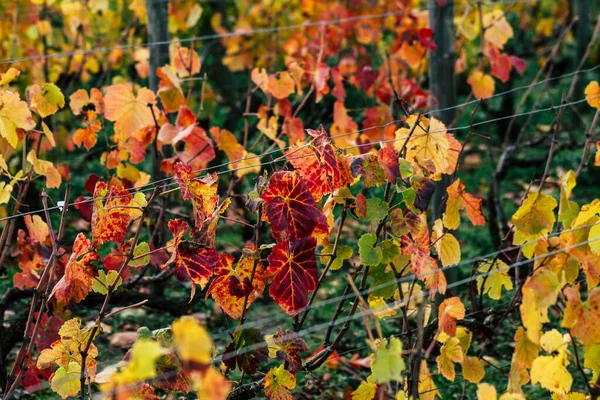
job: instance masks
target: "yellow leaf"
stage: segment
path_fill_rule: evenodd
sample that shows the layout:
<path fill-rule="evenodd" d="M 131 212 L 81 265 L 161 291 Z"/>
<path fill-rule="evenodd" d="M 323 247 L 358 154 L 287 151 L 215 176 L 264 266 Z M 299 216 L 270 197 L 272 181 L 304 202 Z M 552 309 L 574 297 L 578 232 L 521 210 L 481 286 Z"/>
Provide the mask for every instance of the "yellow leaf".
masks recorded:
<path fill-rule="evenodd" d="M 576 185 L 576 180 L 574 170 L 570 170 L 560 178 L 560 201 L 558 215 L 558 220 L 564 224 L 566 228 L 570 228 L 571 224 L 573 220 L 579 212 L 579 207 L 576 203 L 569 200 L 573 189 Z"/>
<path fill-rule="evenodd" d="M 115 283 L 118 273 L 116 270 L 112 270 L 108 271 L 108 275 L 104 270 L 100 270 L 97 277 L 95 277 L 92 283 L 92 290 L 95 292 L 106 295 L 108 292 L 108 287 L 111 285 L 115 284 L 115 288 L 116 287 L 120 286 L 122 282 L 121 278 Z"/>
<path fill-rule="evenodd" d="M 495 91 L 495 81 L 491 76 L 480 71 L 475 71 L 468 77 L 467 81 L 471 86 L 474 95 L 477 99 L 481 99 L 489 97 L 493 95 Z"/>
<path fill-rule="evenodd" d="M 284 363 L 278 366 L 280 367 L 275 367 L 270 370 L 265 377 L 263 383 L 265 395 L 272 400 L 294 400 L 290 390 L 296 387 L 296 378 L 291 373 L 284 369 Z"/>
<path fill-rule="evenodd" d="M 544 194 L 536 193 L 530 193 L 521 206 L 513 216 L 511 221 L 517 230 L 527 235 L 533 235 L 541 233 L 544 231 L 550 231 L 552 228 L 556 219 L 553 211 L 557 204 L 556 200 L 552 197 Z"/>
<path fill-rule="evenodd" d="M 477 399 L 480 400 L 496 400 L 497 398 L 497 394 L 496 389 L 492 386 L 486 383 L 478 384 L 478 388 L 476 393 L 477 395 Z"/>
<path fill-rule="evenodd" d="M 370 400 L 374 398 L 377 390 L 377 385 L 373 376 L 371 374 L 366 381 L 362 381 L 359 386 L 352 394 L 352 400 Z"/>
<path fill-rule="evenodd" d="M 513 29 L 506 19 L 502 10 L 496 9 L 484 14 L 482 23 L 485 30 L 484 39 L 497 48 L 501 50 L 509 39 L 513 37 Z"/>
<path fill-rule="evenodd" d="M 81 366 L 76 362 L 71 362 L 65 367 L 61 367 L 53 374 L 51 382 L 51 388 L 64 399 L 74 396 L 80 391 L 80 380 Z"/>
<path fill-rule="evenodd" d="M 12 67 L 11 67 L 4 73 L 0 73 L 0 86 L 4 86 L 8 85 L 13 81 L 20 75 L 20 71 Z"/>
<path fill-rule="evenodd" d="M 558 350 L 565 345 L 563 340 L 563 336 L 557 329 L 553 329 L 543 334 L 540 340 L 540 344 L 543 349 L 548 353 L 552 353 Z M 564 352 L 565 348 L 562 349 Z"/>
<path fill-rule="evenodd" d="M 458 264 L 461 258 L 460 245 L 456 238 L 449 232 L 444 233 L 443 230 L 442 219 L 437 219 L 433 227 L 431 240 L 434 245 L 444 267 L 451 265 Z"/>
<path fill-rule="evenodd" d="M 502 290 L 503 286 L 507 290 L 512 290 L 513 286 L 511 278 L 508 273 L 508 266 L 501 260 L 497 259 L 492 266 L 491 261 L 486 261 L 478 265 L 478 274 L 487 274 L 487 277 L 479 277 L 477 280 L 477 287 L 479 292 L 488 295 L 491 299 L 498 300 L 501 298 Z"/>
<path fill-rule="evenodd" d="M 527 330 L 527 334 L 534 343 L 539 343 L 539 336 L 542 324 L 549 321 L 548 316 L 548 308 L 555 304 L 561 287 L 560 283 L 556 275 L 549 270 L 545 269 L 538 269 L 533 275 L 528 278 L 522 288 L 523 298 L 520 309 L 523 325 Z"/>
<path fill-rule="evenodd" d="M 198 399 L 215 400 L 226 400 L 228 395 L 230 392 L 232 387 L 230 382 L 221 373 L 211 366 L 203 373 L 194 373 L 190 374 L 198 395 Z"/>
<path fill-rule="evenodd" d="M 208 333 L 205 328 L 201 326 L 197 320 L 190 316 L 185 316 L 173 322 L 172 328 L 174 340 L 178 353 L 184 364 L 193 367 L 199 367 L 208 365 L 211 361 L 212 357 L 212 341 Z"/>
<path fill-rule="evenodd" d="M 27 157 L 27 161 L 32 165 L 35 172 L 46 177 L 46 186 L 49 188 L 56 188 L 60 187 L 62 180 L 61 176 L 56 167 L 50 161 L 42 160 L 37 158 L 35 150 L 31 150 Z"/>
<path fill-rule="evenodd" d="M 566 356 L 566 351 L 556 356 L 538 356 L 533 362 L 530 374 L 531 374 L 531 383 L 534 384 L 540 383 L 541 386 L 546 389 L 556 393 L 564 393 L 569 392 L 573 381 L 572 377 L 565 367 L 568 363 Z"/>
<path fill-rule="evenodd" d="M 455 374 L 454 362 L 461 363 L 463 362 L 463 353 L 457 338 L 453 337 L 446 341 L 440 350 L 440 355 L 436 358 L 439 372 L 447 379 L 454 382 Z"/>
<path fill-rule="evenodd" d="M 429 119 L 421 117 L 417 126 L 417 116 L 412 115 L 407 118 L 406 123 L 410 126 L 407 128 L 400 128 L 395 133 L 396 140 L 394 146 L 396 150 L 406 149 L 406 160 L 410 162 L 414 169 L 419 169 L 426 175 L 432 175 L 433 179 L 440 180 L 442 173 L 452 173 L 456 165 L 451 162 L 451 153 L 455 152 L 452 144 L 453 136 L 447 133 L 446 126 L 440 121 L 432 117 Z"/>
<path fill-rule="evenodd" d="M 586 99 L 589 105 L 594 108 L 600 109 L 600 87 L 597 81 L 591 81 L 585 89 L 585 93 Z"/>
<path fill-rule="evenodd" d="M 0 182 L 0 204 L 6 204 L 10 201 L 13 188 L 13 186 L 4 182 Z"/>
<path fill-rule="evenodd" d="M 590 228 L 588 239 L 590 248 L 595 254 L 600 254 L 600 225 L 595 225 Z"/>
<path fill-rule="evenodd" d="M 592 203 L 582 206 L 580 211 L 576 219 L 572 222 L 572 227 L 577 227 L 585 225 L 590 219 L 600 212 L 600 199 L 595 199 Z"/>
<path fill-rule="evenodd" d="M 419 400 L 433 400 L 437 397 L 442 397 L 436 386 L 432 378 L 432 376 L 427 366 L 427 362 L 423 360 L 420 365 L 419 378 L 418 388 L 420 393 Z"/>
<path fill-rule="evenodd" d="M 121 370 L 113 374 L 110 378 L 110 382 L 100 387 L 104 392 L 108 392 L 121 386 L 143 381 L 156 377 L 156 363 L 157 359 L 169 351 L 163 348 L 159 343 L 153 340 L 143 339 L 138 339 L 135 343 L 130 351 L 129 363 Z"/>
<path fill-rule="evenodd" d="M 42 130 L 45 136 L 52 147 L 54 147 L 57 145 L 56 144 L 53 133 L 51 131 L 47 125 L 43 120 L 42 123 Z"/>
<path fill-rule="evenodd" d="M 145 241 L 137 245 L 134 251 L 134 258 L 130 261 L 129 266 L 134 267 L 141 267 L 145 266 L 149 263 L 151 258 L 149 245 Z"/>
<path fill-rule="evenodd" d="M 35 124 L 26 102 L 20 100 L 19 94 L 6 90 L 0 90 L 0 103 L 3 107 L 0 107 L 0 135 L 6 139 L 13 148 L 16 148 L 19 140 L 16 129 L 20 128 L 25 130 L 29 130 L 35 128 Z"/>
<path fill-rule="evenodd" d="M 518 327 L 514 337 L 514 340 L 517 342 L 515 348 L 515 359 L 517 363 L 523 367 L 527 368 L 531 368 L 533 361 L 538 356 L 539 352 L 539 346 L 534 342 L 529 339 L 528 335 L 525 334 L 523 327 Z"/>
<path fill-rule="evenodd" d="M 468 357 L 468 356 L 464 358 L 462 365 L 462 372 L 464 379 L 472 383 L 477 383 L 481 381 L 485 375 L 485 371 L 482 362 L 476 357 Z"/>

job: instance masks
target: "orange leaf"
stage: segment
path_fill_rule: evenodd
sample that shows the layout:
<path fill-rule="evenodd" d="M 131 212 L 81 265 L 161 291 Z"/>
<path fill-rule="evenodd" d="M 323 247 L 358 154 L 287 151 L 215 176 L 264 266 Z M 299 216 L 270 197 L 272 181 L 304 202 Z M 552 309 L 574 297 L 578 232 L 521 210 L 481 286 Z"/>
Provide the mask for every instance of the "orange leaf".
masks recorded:
<path fill-rule="evenodd" d="M 465 316 L 465 308 L 459 297 L 452 297 L 444 300 L 439 308 L 439 320 L 438 322 L 439 330 L 445 332 L 452 337 L 456 335 L 457 320 L 462 320 Z"/>
<path fill-rule="evenodd" d="M 249 307 L 263 292 L 265 288 L 265 282 L 263 277 L 264 269 L 262 263 L 256 261 L 256 267 L 254 275 L 252 272 L 255 263 L 253 246 L 243 248 L 242 256 L 234 269 L 232 255 L 223 255 L 215 268 L 215 278 L 207 292 L 205 297 L 211 296 L 223 310 L 227 314 L 234 319 L 239 319 L 242 315 L 245 298 L 248 297 L 246 307 Z"/>
<path fill-rule="evenodd" d="M 480 71 L 475 71 L 468 77 L 467 82 L 472 86 L 473 95 L 478 99 L 486 98 L 492 96 L 495 91 L 495 83 L 493 79 L 490 75 L 485 74 Z"/>
<path fill-rule="evenodd" d="M 136 96 L 133 92 L 133 86 L 128 83 L 122 83 L 113 85 L 108 87 L 104 98 L 105 112 L 105 117 L 110 121 L 114 121 L 116 130 L 122 131 L 125 136 L 131 136 L 143 129 L 150 126 L 154 126 L 155 122 L 150 107 L 156 104 L 156 97 L 153 91 L 146 88 L 140 88 Z"/>
<path fill-rule="evenodd" d="M 481 210 L 481 204 L 482 200 L 465 191 L 465 184 L 456 179 L 447 189 L 448 198 L 443 219 L 444 226 L 448 229 L 457 229 L 460 223 L 460 219 L 459 210 L 465 210 L 469 219 L 474 226 L 482 226 L 486 224 L 486 220 Z"/>
<path fill-rule="evenodd" d="M 268 90 L 275 98 L 280 99 L 285 99 L 291 94 L 295 93 L 295 86 L 294 81 L 288 72 L 281 72 L 277 75 L 270 75 L 268 82 Z"/>

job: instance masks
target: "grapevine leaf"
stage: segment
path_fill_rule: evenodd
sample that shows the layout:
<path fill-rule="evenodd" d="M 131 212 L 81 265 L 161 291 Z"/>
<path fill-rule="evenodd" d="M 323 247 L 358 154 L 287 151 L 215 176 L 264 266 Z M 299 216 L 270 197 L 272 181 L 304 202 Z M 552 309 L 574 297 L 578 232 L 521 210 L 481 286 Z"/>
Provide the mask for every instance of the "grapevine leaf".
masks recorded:
<path fill-rule="evenodd" d="M 270 370 L 265 377 L 263 383 L 265 394 L 270 400 L 294 400 L 290 390 L 296 387 L 296 378 L 289 372 L 285 370 L 283 364 L 278 367 L 275 367 Z"/>
<path fill-rule="evenodd" d="M 59 87 L 52 83 L 47 83 L 41 86 L 35 84 L 28 89 L 28 96 L 30 101 L 31 109 L 38 113 L 43 118 L 56 113 L 60 109 L 64 107 L 65 103 L 64 95 L 62 93 Z"/>
<path fill-rule="evenodd" d="M 186 281 L 190 280 L 204 289 L 204 288 L 213 274 L 213 268 L 218 262 L 220 257 L 218 252 L 214 249 L 202 246 L 194 242 L 183 240 L 183 236 L 188 228 L 188 224 L 184 221 L 180 219 L 169 220 L 168 227 L 174 237 L 175 247 L 170 259 L 162 266 L 163 268 L 172 263 L 175 265 L 175 276 L 181 281 Z M 192 297 L 195 291 L 195 284 L 192 287 Z"/>
<path fill-rule="evenodd" d="M 213 298 L 226 314 L 235 319 L 239 319 L 242 314 L 246 295 L 248 298 L 245 307 L 249 307 L 263 292 L 265 288 L 264 268 L 261 262 L 256 261 L 256 267 L 251 285 L 250 283 L 255 262 L 254 257 L 254 249 L 249 247 L 245 247 L 241 257 L 234 269 L 233 267 L 233 257 L 229 255 L 223 255 L 215 268 L 215 273 L 216 277 L 205 295 L 214 297 Z"/>
<path fill-rule="evenodd" d="M 245 328 L 241 327 L 234 334 L 233 342 L 226 347 L 225 352 L 222 359 L 224 364 L 229 368 L 233 370 L 237 366 L 240 370 L 249 375 L 254 375 L 258 369 L 260 363 L 268 361 L 268 354 L 267 345 L 261 333 L 257 329 L 251 328 Z"/>
<path fill-rule="evenodd" d="M 96 275 L 95 270 L 91 264 L 94 261 L 100 259 L 96 252 L 87 252 L 90 247 L 90 242 L 81 232 L 76 238 L 73 247 L 73 251 L 67 263 L 63 277 L 57 282 L 52 291 L 50 297 L 56 297 L 57 301 L 68 303 L 79 303 L 86 297 L 92 289 L 93 281 Z"/>
<path fill-rule="evenodd" d="M 405 363 L 402 357 L 402 342 L 397 338 L 393 337 L 388 340 L 384 339 L 375 343 L 377 349 L 375 353 L 372 357 L 371 372 L 377 383 L 384 383 L 392 381 L 402 382 L 403 380 L 401 374 L 406 367 Z"/>
<path fill-rule="evenodd" d="M 374 399 L 377 391 L 377 385 L 373 376 L 374 375 L 370 375 L 366 381 L 362 381 L 359 386 L 352 394 L 352 400 L 370 400 Z"/>
<path fill-rule="evenodd" d="M 592 81 L 585 87 L 585 93 L 586 99 L 589 105 L 594 108 L 600 109 L 600 87 L 597 81 Z"/>
<path fill-rule="evenodd" d="M 457 320 L 462 320 L 465 316 L 466 310 L 459 297 L 452 297 L 444 300 L 439 307 L 439 319 L 438 323 L 440 332 L 444 332 L 451 336 L 456 336 Z"/>
<path fill-rule="evenodd" d="M 365 219 L 372 221 L 381 221 L 387 216 L 388 212 L 388 206 L 386 202 L 379 198 L 370 198 L 372 199 L 367 199 L 366 204 L 366 214 Z"/>
<path fill-rule="evenodd" d="M 31 113 L 25 102 L 20 100 L 19 94 L 8 90 L 0 90 L 0 103 L 2 106 L 0 109 L 0 136 L 6 139 L 11 146 L 16 149 L 19 140 L 17 132 L 17 128 L 28 130 L 35 128 L 35 122 L 32 117 Z"/>
<path fill-rule="evenodd" d="M 273 282 L 270 287 L 269 292 L 278 305 L 287 313 L 292 316 L 298 314 L 308 303 L 308 293 L 316 289 L 318 280 L 315 254 L 316 240 L 311 237 L 278 243 L 268 257 L 268 265 L 267 274 L 274 274 Z"/>
<path fill-rule="evenodd" d="M 511 278 L 508 273 L 508 266 L 503 261 L 498 259 L 492 264 L 491 260 L 480 263 L 477 270 L 479 274 L 487 274 L 487 277 L 477 277 L 477 283 L 478 293 L 487 294 L 491 299 L 498 300 L 501 298 L 503 286 L 508 291 L 512 290 L 513 286 Z"/>
<path fill-rule="evenodd" d="M 113 270 L 108 271 L 108 275 L 104 270 L 100 270 L 97 277 L 95 277 L 92 283 L 92 291 L 105 295 L 108 293 L 108 287 L 114 284 L 115 288 L 121 285 L 123 279 L 119 278 L 115 285 L 115 283 L 118 273 L 117 271 Z"/>
<path fill-rule="evenodd" d="M 579 287 L 569 287 L 564 290 L 564 294 L 567 298 L 566 307 L 563 318 L 562 326 L 569 328 L 573 337 L 579 339 L 587 347 L 597 343 L 600 336 L 600 288 L 594 288 L 589 291 L 588 298 L 585 302 L 581 301 Z"/>
<path fill-rule="evenodd" d="M 192 170 L 190 166 L 181 162 L 177 162 L 174 166 L 176 180 L 179 185 L 183 199 L 192 201 L 195 223 L 196 228 L 200 229 L 205 220 L 212 215 L 216 208 L 218 203 L 218 196 L 217 192 L 218 186 L 216 174 L 208 175 L 203 178 L 192 178 Z"/>
<path fill-rule="evenodd" d="M 37 158 L 35 150 L 31 150 L 27 157 L 27 161 L 32 165 L 35 172 L 46 177 L 46 186 L 49 188 L 59 188 L 62 181 L 62 178 L 58 170 L 51 161 L 41 160 Z"/>
<path fill-rule="evenodd" d="M 470 194 L 465 191 L 465 184 L 458 179 L 447 188 L 448 199 L 443 219 L 444 226 L 448 229 L 457 229 L 460 223 L 459 209 L 466 211 L 468 217 L 474 226 L 482 226 L 486 224 L 486 220 L 481 211 L 481 200 Z"/>
<path fill-rule="evenodd" d="M 450 232 L 443 232 L 442 220 L 439 219 L 435 221 L 432 233 L 431 240 L 435 247 L 441 261 L 443 267 L 459 263 L 461 258 L 460 245 L 455 237 Z"/>
<path fill-rule="evenodd" d="M 156 104 L 156 97 L 153 91 L 146 88 L 140 88 L 136 96 L 133 92 L 133 86 L 129 83 L 120 83 L 107 87 L 104 99 L 104 114 L 106 119 L 115 122 L 115 129 L 128 136 L 133 136 L 139 131 L 148 127 L 155 125 L 154 118 L 150 107 Z"/>
<path fill-rule="evenodd" d="M 204 370 L 210 364 L 212 357 L 212 341 L 208 333 L 204 327 L 199 324 L 197 320 L 190 316 L 184 316 L 173 322 L 172 326 L 173 336 L 178 355 L 182 361 L 184 367 L 187 371 L 194 370 Z"/>
<path fill-rule="evenodd" d="M 455 376 L 455 370 L 454 363 L 463 363 L 463 354 L 462 349 L 457 338 L 453 337 L 447 340 L 440 349 L 440 355 L 436 358 L 439 372 L 447 379 L 454 382 Z"/>
<path fill-rule="evenodd" d="M 362 235 L 358 242 L 360 260 L 361 264 L 365 265 L 374 266 L 378 265 L 382 259 L 382 249 L 377 246 L 373 247 L 377 241 L 376 235 L 371 233 L 367 233 Z"/>
<path fill-rule="evenodd" d="M 273 338 L 274 342 L 279 348 L 276 353 L 276 357 L 286 362 L 290 373 L 295 374 L 302 368 L 302 359 L 299 353 L 308 351 L 308 346 L 302 337 L 295 332 L 290 330 L 284 331 L 280 328 L 278 328 L 278 333 Z"/>
<path fill-rule="evenodd" d="M 511 220 L 516 229 L 526 235 L 534 235 L 539 234 L 545 231 L 550 231 L 552 228 L 556 219 L 553 211 L 557 204 L 556 200 L 552 197 L 544 194 L 536 193 L 530 193 L 521 206 L 513 216 Z"/>
<path fill-rule="evenodd" d="M 466 356 L 462 363 L 462 372 L 464 379 L 472 383 L 476 384 L 481 381 L 485 375 L 485 372 L 482 361 L 476 357 L 470 357 Z"/>
<path fill-rule="evenodd" d="M 75 362 L 71 362 L 65 367 L 58 368 L 51 379 L 51 389 L 64 399 L 74 396 L 80 391 L 80 381 L 81 365 Z"/>
<path fill-rule="evenodd" d="M 491 97 L 495 91 L 495 81 L 491 76 L 480 71 L 474 71 L 469 76 L 466 83 L 470 84 L 475 98 L 480 99 Z"/>
<path fill-rule="evenodd" d="M 132 260 L 129 262 L 129 266 L 134 267 L 141 267 L 145 266 L 150 263 L 151 258 L 150 251 L 150 247 L 147 242 L 142 242 L 137 244 L 134 251 Z"/>
<path fill-rule="evenodd" d="M 297 172 L 276 172 L 271 178 L 261 197 L 265 204 L 265 213 L 270 223 L 273 237 L 280 242 L 299 239 L 318 234 L 324 234 L 328 235 L 329 229 L 325 216 L 318 207 L 306 184 L 305 180 Z"/>

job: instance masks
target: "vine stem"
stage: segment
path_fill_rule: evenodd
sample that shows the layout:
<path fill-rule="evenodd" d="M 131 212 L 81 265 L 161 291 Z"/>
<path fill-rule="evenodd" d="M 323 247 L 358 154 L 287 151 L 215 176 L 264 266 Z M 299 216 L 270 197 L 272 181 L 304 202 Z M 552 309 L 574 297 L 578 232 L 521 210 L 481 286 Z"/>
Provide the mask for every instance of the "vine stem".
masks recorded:
<path fill-rule="evenodd" d="M 242 326 L 245 322 L 246 318 L 246 311 L 249 298 L 250 294 L 254 291 L 253 287 L 253 283 L 256 271 L 258 264 L 258 259 L 255 254 L 253 266 L 250 278 L 250 286 L 252 291 L 245 296 L 243 306 L 242 313 L 238 327 L 238 328 Z M 255 227 L 255 251 L 258 252 L 260 244 L 260 233 L 262 213 L 262 204 L 258 206 L 257 215 L 257 221 Z"/>
<path fill-rule="evenodd" d="M 65 206 L 62 211 L 58 234 L 55 236 L 52 226 L 48 209 L 47 196 L 45 189 L 42 193 L 42 199 L 53 250 L 39 280 L 34 292 L 25 326 L 24 339 L 21 346 L 7 382 L 7 390 L 5 387 L 5 400 L 9 400 L 17 387 L 24 374 L 25 370 L 23 366 L 31 355 L 33 348 L 34 340 L 41 324 L 42 316 L 52 285 L 52 278 L 59 251 L 59 245 L 63 237 L 66 220 L 67 207 L 70 193 L 71 185 L 68 183 L 64 199 Z M 34 323 L 36 310 L 38 312 L 38 316 Z M 36 305 L 40 302 L 39 309 Z M 14 380 L 10 383 L 13 376 Z"/>
<path fill-rule="evenodd" d="M 297 332 L 301 329 L 305 321 L 313 303 L 316 297 L 316 295 L 325 277 L 334 261 L 337 256 L 337 253 L 342 230 L 346 220 L 348 207 L 348 203 L 346 202 L 342 210 L 340 217 L 340 221 L 337 233 L 335 239 L 333 247 L 332 252 L 329 256 L 328 262 L 325 268 L 322 272 L 317 282 L 317 285 L 310 298 L 305 310 L 299 320 L 294 330 Z"/>
<path fill-rule="evenodd" d="M 95 337 L 99 332 L 100 327 L 102 323 L 108 316 L 107 309 L 111 298 L 117 287 L 117 283 L 133 258 L 135 249 L 146 217 L 148 214 L 150 209 L 150 205 L 156 196 L 159 188 L 156 187 L 150 196 L 141 216 L 134 236 L 132 240 L 130 249 L 118 272 L 114 282 L 108 286 L 108 290 L 100 311 L 83 350 L 80 349 L 81 361 L 80 386 L 80 400 L 84 400 L 85 394 L 85 390 L 86 374 L 87 370 L 86 365 L 86 360 L 91 346 Z"/>

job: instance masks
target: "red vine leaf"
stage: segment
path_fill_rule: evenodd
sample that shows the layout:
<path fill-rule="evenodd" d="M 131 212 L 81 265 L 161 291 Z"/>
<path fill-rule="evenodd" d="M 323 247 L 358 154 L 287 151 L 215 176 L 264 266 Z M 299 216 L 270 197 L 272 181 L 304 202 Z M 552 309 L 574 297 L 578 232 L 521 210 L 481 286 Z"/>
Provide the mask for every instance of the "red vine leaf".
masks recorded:
<path fill-rule="evenodd" d="M 317 288 L 317 270 L 315 254 L 316 240 L 310 237 L 297 240 L 281 242 L 276 245 L 268 258 L 269 266 L 266 273 L 274 273 L 274 279 L 270 287 L 269 292 L 279 306 L 288 314 L 294 316 L 307 306 L 308 302 L 308 293 Z"/>
<path fill-rule="evenodd" d="M 191 280 L 194 284 L 199 284 L 203 290 L 213 274 L 214 267 L 219 261 L 220 256 L 215 249 L 207 248 L 201 246 L 191 241 L 183 240 L 183 236 L 188 229 L 188 224 L 184 221 L 180 219 L 175 219 L 168 222 L 169 229 L 174 237 L 174 244 L 175 248 L 170 259 L 161 267 L 163 268 L 172 263 L 175 265 L 175 275 L 179 281 L 187 281 Z M 193 298 L 195 291 L 195 285 L 193 285 L 191 294 Z"/>
<path fill-rule="evenodd" d="M 297 172 L 276 172 L 271 178 L 261 198 L 265 203 L 265 214 L 270 223 L 273 237 L 280 242 L 288 240 L 294 240 L 314 235 L 328 234 L 329 229 L 325 216 L 318 207 L 303 177 Z"/>

